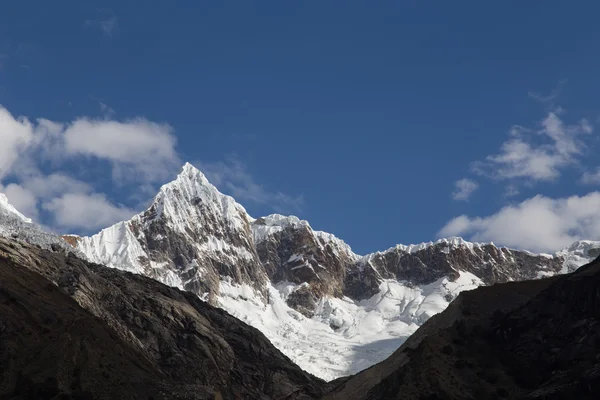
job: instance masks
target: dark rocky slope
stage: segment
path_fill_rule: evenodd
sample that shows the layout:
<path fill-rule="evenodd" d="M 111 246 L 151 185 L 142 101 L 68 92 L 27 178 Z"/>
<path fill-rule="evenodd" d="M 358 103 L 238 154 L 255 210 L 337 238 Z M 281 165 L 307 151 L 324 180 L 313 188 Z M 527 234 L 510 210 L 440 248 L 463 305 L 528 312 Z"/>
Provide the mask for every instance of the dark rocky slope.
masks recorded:
<path fill-rule="evenodd" d="M 324 398 L 350 400 L 367 399 L 597 399 L 600 393 L 600 259 L 571 274 L 542 280 L 501 284 L 462 293 L 445 311 L 431 318 L 388 359 L 352 377 L 334 382 L 338 387 Z"/>
<path fill-rule="evenodd" d="M 88 263 L 65 251 L 52 252 L 0 237 L 0 398 L 15 399 L 85 398 L 112 399 L 118 398 L 139 399 L 308 399 L 321 397 L 325 383 L 304 372 L 283 355 L 257 330 L 198 299 L 196 295 L 169 287 L 149 278 Z"/>

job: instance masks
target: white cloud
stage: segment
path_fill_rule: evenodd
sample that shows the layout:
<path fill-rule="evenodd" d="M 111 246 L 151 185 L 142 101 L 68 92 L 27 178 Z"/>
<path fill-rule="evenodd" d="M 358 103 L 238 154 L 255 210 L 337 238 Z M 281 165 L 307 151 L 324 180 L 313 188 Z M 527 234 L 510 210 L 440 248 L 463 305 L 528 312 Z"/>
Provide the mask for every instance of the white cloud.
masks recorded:
<path fill-rule="evenodd" d="M 135 194 L 124 195 L 129 205 L 134 199 L 141 208 L 154 191 L 156 183 L 163 182 L 172 176 L 181 163 L 176 148 L 176 138 L 171 127 L 141 118 L 125 121 L 110 120 L 106 114 L 105 119 L 78 118 L 69 122 L 58 122 L 45 119 L 30 120 L 24 117 L 16 118 L 0 105 L 0 190 L 5 191 L 11 201 L 23 213 L 57 230 L 83 230 L 87 233 L 131 217 L 135 213 L 132 208 L 111 202 L 105 194 L 100 193 L 92 186 L 96 181 L 86 183 L 75 177 L 89 175 L 92 170 L 81 169 L 81 164 L 96 169 L 93 175 L 98 182 L 104 179 L 96 171 L 108 171 L 113 182 L 119 184 L 133 181 L 137 184 Z M 268 205 L 279 212 L 299 209 L 303 204 L 303 196 L 291 196 L 280 192 L 267 190 L 263 185 L 256 183 L 243 164 L 235 158 L 230 158 L 227 162 L 204 164 L 206 173 L 213 182 L 238 199 Z M 108 163 L 110 168 L 103 168 L 97 161 Z M 10 184 L 2 186 L 9 178 Z M 74 165 L 81 170 L 74 170 Z"/>
<path fill-rule="evenodd" d="M 92 187 L 86 183 L 61 173 L 54 173 L 47 176 L 39 175 L 28 177 L 22 180 L 22 186 L 32 192 L 37 198 L 50 198 L 65 193 L 87 193 L 93 191 Z"/>
<path fill-rule="evenodd" d="M 12 183 L 5 186 L 0 184 L 0 192 L 6 195 L 10 204 L 16 208 L 19 212 L 29 218 L 36 219 L 38 215 L 37 202 L 36 196 L 29 190 L 15 183 Z"/>
<path fill-rule="evenodd" d="M 0 105 L 0 187 L 15 207 L 28 216 L 37 219 L 42 208 L 51 213 L 56 226 L 62 228 L 80 228 L 89 230 L 105 226 L 131 216 L 134 212 L 126 207 L 112 204 L 104 194 L 96 193 L 91 185 L 61 172 L 61 168 L 71 166 L 82 157 L 99 160 L 110 163 L 113 181 L 117 183 L 135 180 L 140 187 L 152 187 L 152 183 L 165 180 L 176 170 L 180 161 L 175 149 L 176 139 L 170 126 L 152 122 L 142 118 L 123 122 L 111 120 L 94 120 L 81 117 L 70 123 L 61 123 L 42 118 L 33 121 L 24 117 L 16 118 Z M 40 166 L 44 165 L 57 171 L 48 175 L 42 173 Z M 12 182 L 3 187 L 2 181 L 11 177 Z"/>
<path fill-rule="evenodd" d="M 585 148 L 585 143 L 578 137 L 591 133 L 593 129 L 589 122 L 584 119 L 572 125 L 565 125 L 556 112 L 550 112 L 540 123 L 540 129 L 534 131 L 518 126 L 513 127 L 510 132 L 511 139 L 504 142 L 498 154 L 488 156 L 485 161 L 473 163 L 473 171 L 478 174 L 491 177 L 498 180 L 515 179 L 528 179 L 534 181 L 549 181 L 554 180 L 560 176 L 562 168 L 576 163 Z M 542 139 L 543 143 L 536 143 L 536 139 Z"/>
<path fill-rule="evenodd" d="M 455 190 L 452 195 L 454 200 L 467 201 L 473 193 L 479 186 L 475 181 L 465 178 L 455 181 Z"/>
<path fill-rule="evenodd" d="M 585 184 L 596 185 L 600 185 L 600 167 L 593 171 L 585 171 L 581 178 L 581 182 Z"/>
<path fill-rule="evenodd" d="M 55 226 L 71 229 L 78 229 L 93 230 L 106 227 L 119 221 L 130 219 L 135 213 L 135 211 L 126 207 L 113 205 L 103 194 L 68 193 L 44 203 L 42 207 L 46 210 L 52 212 Z"/>
<path fill-rule="evenodd" d="M 304 199 L 302 195 L 293 196 L 279 192 L 268 191 L 263 185 L 256 183 L 254 179 L 247 170 L 246 166 L 235 157 L 228 157 L 227 162 L 205 163 L 196 163 L 205 174 L 211 183 L 223 190 L 232 196 L 237 200 L 247 200 L 259 204 L 264 204 L 269 206 L 277 212 L 299 211 L 304 204 Z"/>
<path fill-rule="evenodd" d="M 122 180 L 127 178 L 134 179 L 141 179 L 148 181 L 165 178 L 180 162 L 175 150 L 176 140 L 171 127 L 165 124 L 159 124 L 143 119 L 139 119 L 123 122 L 107 120 L 92 120 L 85 118 L 81 118 L 69 125 L 64 132 L 65 151 L 73 155 L 78 154 L 95 157 L 111 161 L 113 165 L 113 173 L 115 178 Z M 135 175 L 131 176 L 132 171 Z"/>
<path fill-rule="evenodd" d="M 130 181 L 154 182 L 161 181 L 170 176 L 181 163 L 175 148 L 177 140 L 170 125 L 155 123 L 142 118 L 122 122 L 113 120 L 95 120 L 87 118 L 80 118 L 68 124 L 56 122 L 41 118 L 33 123 L 23 117 L 15 118 L 4 108 L 0 106 L 0 139 L 3 144 L 0 148 L 0 179 L 11 173 L 16 162 L 23 164 L 36 164 L 41 158 L 58 163 L 71 159 L 76 156 L 94 157 L 111 163 L 113 176 L 117 182 Z"/>
<path fill-rule="evenodd" d="M 27 148 L 33 139 L 33 127 L 29 120 L 25 118 L 15 118 L 4 108 L 0 106 L 0 139 L 1 143 L 0 148 L 0 180 L 8 174 L 21 153 Z"/>
<path fill-rule="evenodd" d="M 559 250 L 569 245 L 576 240 L 585 239 L 596 240 L 600 239 L 600 192 L 592 192 L 584 196 L 573 196 L 566 198 L 553 199 L 539 195 L 526 200 L 519 204 L 504 207 L 494 214 L 484 217 L 471 217 L 463 215 L 450 220 L 438 233 L 439 237 L 452 236 L 465 236 L 474 241 L 491 241 L 508 246 L 542 252 L 551 252 Z"/>
<path fill-rule="evenodd" d="M 46 200 L 58 197 L 67 193 L 76 194 L 85 193 L 89 193 L 93 191 L 92 187 L 86 183 L 60 173 L 56 173 L 46 176 L 42 175 L 37 171 L 32 175 L 20 174 L 20 179 L 19 183 L 11 183 L 5 186 L 0 183 L 0 192 L 4 193 L 12 205 L 24 215 L 37 221 L 39 213 L 38 206 L 40 201 Z"/>

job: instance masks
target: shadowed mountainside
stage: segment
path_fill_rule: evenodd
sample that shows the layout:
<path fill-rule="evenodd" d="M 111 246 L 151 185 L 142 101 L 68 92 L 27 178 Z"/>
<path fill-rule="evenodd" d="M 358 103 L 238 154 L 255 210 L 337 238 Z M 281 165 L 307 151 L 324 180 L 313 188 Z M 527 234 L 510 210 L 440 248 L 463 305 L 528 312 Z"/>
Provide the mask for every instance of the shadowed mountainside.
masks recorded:
<path fill-rule="evenodd" d="M 304 372 L 283 355 L 257 330 L 198 299 L 196 295 L 175 289 L 148 278 L 84 262 L 72 254 L 44 250 L 22 243 L 0 238 L 0 398 L 22 399 L 74 398 L 183 399 L 308 399 L 320 397 L 325 386 L 323 382 Z"/>

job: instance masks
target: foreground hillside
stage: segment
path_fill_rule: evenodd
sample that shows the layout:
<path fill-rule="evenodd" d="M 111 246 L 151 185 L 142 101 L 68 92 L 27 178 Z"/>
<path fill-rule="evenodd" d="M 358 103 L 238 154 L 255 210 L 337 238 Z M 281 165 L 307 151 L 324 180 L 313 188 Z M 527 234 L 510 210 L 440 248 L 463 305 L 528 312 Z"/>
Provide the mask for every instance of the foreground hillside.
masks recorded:
<path fill-rule="evenodd" d="M 258 331 L 226 313 L 203 302 L 195 295 L 169 287 L 149 278 L 88 263 L 61 249 L 55 252 L 10 239 L 0 237 L 0 398 L 21 399 L 77 398 L 84 399 L 300 399 L 318 398 L 322 393 L 325 383 L 301 370 L 282 354 Z"/>

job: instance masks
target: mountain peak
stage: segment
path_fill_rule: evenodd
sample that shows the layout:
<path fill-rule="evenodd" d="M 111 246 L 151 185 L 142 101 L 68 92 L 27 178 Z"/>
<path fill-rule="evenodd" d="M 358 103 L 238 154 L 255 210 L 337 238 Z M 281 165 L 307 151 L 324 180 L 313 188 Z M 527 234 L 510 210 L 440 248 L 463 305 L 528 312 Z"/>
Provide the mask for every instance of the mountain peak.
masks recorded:
<path fill-rule="evenodd" d="M 183 166 L 181 171 L 178 175 L 175 181 L 191 181 L 203 184 L 204 185 L 210 184 L 210 183 L 204 174 L 200 170 L 190 163 L 186 162 Z"/>

